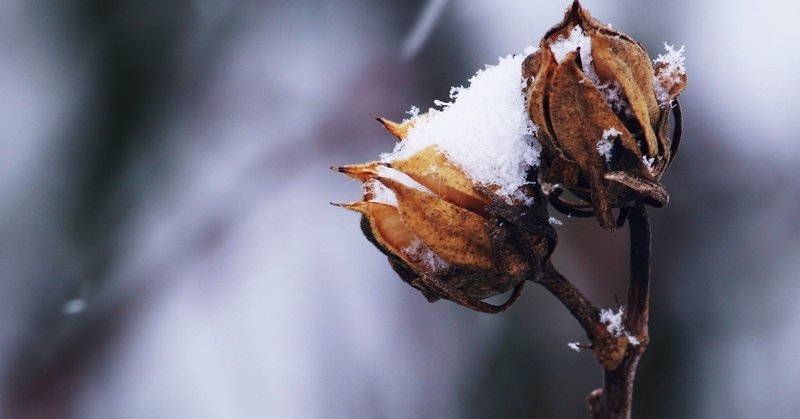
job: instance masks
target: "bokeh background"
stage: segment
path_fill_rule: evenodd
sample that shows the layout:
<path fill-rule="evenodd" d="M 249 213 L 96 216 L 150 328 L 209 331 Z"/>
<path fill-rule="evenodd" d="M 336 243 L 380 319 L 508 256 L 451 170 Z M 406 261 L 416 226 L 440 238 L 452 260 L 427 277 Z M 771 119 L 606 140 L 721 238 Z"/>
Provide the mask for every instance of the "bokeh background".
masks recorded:
<path fill-rule="evenodd" d="M 329 171 L 327 166 L 371 160 L 392 147 L 393 141 L 372 119 L 372 113 L 400 120 L 411 104 L 426 108 L 484 65 L 536 42 L 561 16 L 568 1 L 226 1 L 203 0 L 87 1 L 4 0 L 0 12 L 0 418 L 581 418 L 586 394 L 601 383 L 600 370 L 589 354 L 570 351 L 565 344 L 584 338 L 571 316 L 545 290 L 531 285 L 515 307 L 498 316 L 474 313 L 448 302 L 430 304 L 393 274 L 383 256 L 360 235 L 357 216 L 327 204 L 359 197 L 358 184 Z M 790 18 L 800 14 L 800 3 L 791 1 L 585 1 L 584 5 L 597 17 L 642 41 L 655 57 L 665 41 L 686 46 L 690 85 L 682 98 L 686 125 L 682 149 L 665 179 L 673 199 L 667 208 L 652 211 L 654 236 L 652 343 L 639 369 L 634 414 L 642 418 L 794 418 L 800 410 L 800 282 L 800 176 L 800 136 L 798 132 L 800 45 Z M 600 306 L 611 307 L 625 296 L 627 233 L 606 234 L 588 220 L 564 220 L 555 263 Z"/>

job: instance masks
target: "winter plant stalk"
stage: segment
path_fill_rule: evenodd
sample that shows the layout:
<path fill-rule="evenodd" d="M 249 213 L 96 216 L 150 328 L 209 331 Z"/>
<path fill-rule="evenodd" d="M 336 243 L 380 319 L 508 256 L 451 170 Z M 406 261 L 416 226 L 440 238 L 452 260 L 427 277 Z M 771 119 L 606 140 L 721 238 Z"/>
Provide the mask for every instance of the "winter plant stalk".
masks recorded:
<path fill-rule="evenodd" d="M 423 114 L 413 107 L 409 118 L 399 123 L 378 117 L 378 121 L 399 140 L 393 151 L 372 162 L 333 168 L 362 183 L 362 200 L 337 205 L 360 213 L 362 232 L 386 257 L 401 279 L 420 291 L 431 303 L 443 298 L 479 312 L 498 313 L 513 305 L 529 281 L 543 286 L 564 305 L 584 329 L 589 345 L 569 344 L 574 349 L 588 348 L 604 370 L 604 385 L 588 394 L 588 410 L 594 419 L 630 418 L 636 368 L 649 343 L 650 226 L 646 206 L 662 207 L 668 203 L 668 193 L 660 181 L 675 156 L 681 138 L 681 109 L 676 99 L 687 83 L 682 51 L 665 44 L 667 52 L 651 61 L 644 47 L 630 37 L 597 21 L 575 0 L 561 22 L 545 33 L 537 48 L 529 47 L 523 54 L 502 58 L 498 64 L 476 73 L 469 86 L 451 89 L 451 103 L 440 102 Z M 628 224 L 630 240 L 630 278 L 625 306 L 614 309 L 599 309 L 556 269 L 550 258 L 558 242 L 555 226 L 562 223 L 550 215 L 549 208 L 572 217 L 592 217 L 609 233 Z M 484 299 L 508 292 L 509 298 L 498 306 Z"/>

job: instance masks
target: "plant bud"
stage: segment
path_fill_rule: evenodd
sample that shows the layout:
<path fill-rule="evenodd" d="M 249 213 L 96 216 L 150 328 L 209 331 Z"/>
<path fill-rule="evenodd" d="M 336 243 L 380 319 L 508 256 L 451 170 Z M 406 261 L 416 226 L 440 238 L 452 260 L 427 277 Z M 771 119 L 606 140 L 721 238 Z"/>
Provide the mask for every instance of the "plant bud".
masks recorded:
<path fill-rule="evenodd" d="M 671 162 L 678 145 L 680 133 L 680 110 L 675 99 L 686 86 L 686 77 L 681 54 L 668 47 L 669 54 L 656 60 L 658 66 L 654 68 L 643 46 L 626 35 L 613 29 L 592 18 L 576 0 L 567 11 L 563 21 L 548 31 L 541 41 L 539 49 L 524 60 L 521 71 L 528 85 L 525 90 L 528 115 L 538 128 L 537 137 L 542 147 L 542 162 L 539 172 L 540 181 L 558 192 L 549 195 L 551 203 L 560 211 L 572 214 L 585 212 L 590 207 L 601 226 L 613 231 L 618 224 L 613 217 L 612 208 L 625 208 L 641 202 L 660 207 L 668 202 L 668 194 L 659 181 Z M 561 201 L 559 187 L 567 189 L 586 203 Z M 673 138 L 669 138 L 669 116 L 671 109 L 675 114 L 676 125 Z"/>

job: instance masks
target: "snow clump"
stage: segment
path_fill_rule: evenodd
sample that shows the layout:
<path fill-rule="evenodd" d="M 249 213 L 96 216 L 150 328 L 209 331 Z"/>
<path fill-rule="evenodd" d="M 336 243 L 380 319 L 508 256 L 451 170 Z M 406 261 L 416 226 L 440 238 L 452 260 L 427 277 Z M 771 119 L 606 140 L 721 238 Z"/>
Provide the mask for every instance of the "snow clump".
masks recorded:
<path fill-rule="evenodd" d="M 434 101 L 436 107 L 421 115 L 415 107 L 409 112 L 415 124 L 409 129 L 407 138 L 397 143 L 393 152 L 381 154 L 381 161 L 387 163 L 408 158 L 433 144 L 450 162 L 460 169 L 478 186 L 497 188 L 495 193 L 507 199 L 519 197 L 519 188 L 528 183 L 526 178 L 529 170 L 539 164 L 540 147 L 535 138 L 536 128 L 527 115 L 523 91 L 524 83 L 521 74 L 521 62 L 534 48 L 528 47 L 525 53 L 501 58 L 498 64 L 478 71 L 469 81 L 469 87 L 452 87 L 450 94 L 451 102 Z"/>

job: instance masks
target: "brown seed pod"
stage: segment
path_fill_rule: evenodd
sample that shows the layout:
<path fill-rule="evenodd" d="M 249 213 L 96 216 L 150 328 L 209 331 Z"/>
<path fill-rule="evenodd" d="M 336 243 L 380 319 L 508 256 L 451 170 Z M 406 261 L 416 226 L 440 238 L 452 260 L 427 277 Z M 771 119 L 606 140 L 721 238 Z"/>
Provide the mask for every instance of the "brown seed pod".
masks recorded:
<path fill-rule="evenodd" d="M 375 162 L 334 168 L 364 184 L 363 200 L 351 203 L 337 205 L 362 214 L 362 229 L 369 240 L 388 256 L 391 265 L 404 281 L 421 291 L 430 301 L 445 298 L 478 311 L 499 312 L 511 305 L 519 295 L 526 280 L 535 279 L 555 246 L 556 235 L 548 220 L 546 201 L 540 190 L 529 185 L 523 193 L 534 198 L 532 204 L 511 205 L 486 188 L 476 189 L 472 180 L 453 164 L 434 146 L 429 146 L 409 158 L 385 163 Z M 402 141 L 407 134 L 408 123 L 399 124 L 379 118 L 386 129 Z M 507 302 L 498 306 L 481 300 L 513 290 Z M 387 193 L 394 198 L 385 200 Z"/>
<path fill-rule="evenodd" d="M 541 41 L 538 50 L 526 58 L 522 67 L 523 76 L 528 82 L 525 90 L 528 115 L 538 127 L 537 137 L 542 147 L 541 183 L 551 186 L 550 200 L 558 210 L 574 215 L 596 215 L 600 226 L 613 231 L 624 219 L 624 210 L 619 222 L 615 220 L 611 209 L 629 207 L 640 201 L 660 208 L 668 202 L 668 195 L 660 180 L 672 161 L 680 137 L 680 110 L 675 99 L 686 86 L 686 74 L 664 63 L 654 68 L 643 46 L 628 36 L 605 25 L 593 18 L 576 0 L 567 11 L 563 21 L 548 31 Z M 561 188 L 568 190 L 584 202 L 568 202 L 561 198 Z M 668 134 L 671 109 L 675 114 L 676 125 L 672 139 Z"/>

